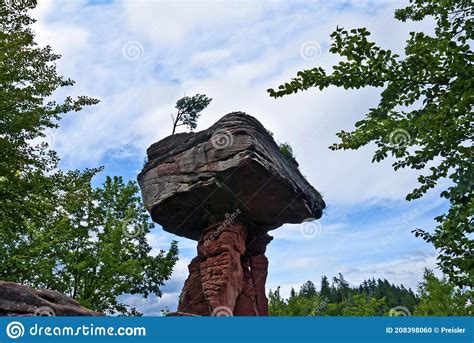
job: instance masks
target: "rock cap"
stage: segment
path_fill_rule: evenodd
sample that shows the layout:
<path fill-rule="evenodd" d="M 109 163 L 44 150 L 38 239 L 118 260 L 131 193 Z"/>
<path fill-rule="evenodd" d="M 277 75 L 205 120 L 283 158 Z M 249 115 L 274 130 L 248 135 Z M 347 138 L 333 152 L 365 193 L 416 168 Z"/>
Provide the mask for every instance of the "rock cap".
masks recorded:
<path fill-rule="evenodd" d="M 274 229 L 285 223 L 300 223 L 308 218 L 320 218 L 325 204 L 320 194 L 301 174 L 295 161 L 287 158 L 280 151 L 272 136 L 256 118 L 242 112 L 234 112 L 226 115 L 209 128 L 200 132 L 180 133 L 165 138 L 151 145 L 147 151 L 148 160 L 138 178 L 144 202 L 153 220 L 161 225 L 166 231 L 195 240 L 199 239 L 202 231 L 212 223 L 229 219 L 246 224 L 249 230 L 266 231 Z"/>

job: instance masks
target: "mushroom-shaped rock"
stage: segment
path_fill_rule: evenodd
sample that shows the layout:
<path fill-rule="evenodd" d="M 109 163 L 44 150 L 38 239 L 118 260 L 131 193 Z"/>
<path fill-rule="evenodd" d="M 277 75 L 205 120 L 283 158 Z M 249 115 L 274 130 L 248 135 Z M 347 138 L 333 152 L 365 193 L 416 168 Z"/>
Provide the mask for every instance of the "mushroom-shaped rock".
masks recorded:
<path fill-rule="evenodd" d="M 266 280 L 268 261 L 264 254 L 266 245 L 273 239 L 266 233 L 286 223 L 300 223 L 306 219 L 314 220 L 321 217 L 325 204 L 321 196 L 302 175 L 295 160 L 282 154 L 269 131 L 255 118 L 242 112 L 235 112 L 226 115 L 209 128 L 199 132 L 183 133 L 172 135 L 150 146 L 147 151 L 148 160 L 138 178 L 145 205 L 153 220 L 161 225 L 166 231 L 198 241 L 198 255 L 189 266 L 190 275 L 186 282 L 181 295 L 178 310 L 180 314 L 207 315 L 268 315 L 268 305 L 264 285 Z"/>

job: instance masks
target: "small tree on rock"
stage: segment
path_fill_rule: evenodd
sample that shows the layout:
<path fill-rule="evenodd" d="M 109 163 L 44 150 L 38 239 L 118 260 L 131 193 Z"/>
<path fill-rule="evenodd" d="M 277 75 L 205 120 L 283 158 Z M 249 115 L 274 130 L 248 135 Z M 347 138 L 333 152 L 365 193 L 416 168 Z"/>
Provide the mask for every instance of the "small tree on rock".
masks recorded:
<path fill-rule="evenodd" d="M 173 126 L 172 135 L 174 135 L 176 128 L 180 126 L 186 125 L 191 130 L 195 129 L 197 125 L 197 120 L 199 117 L 201 112 L 208 106 L 212 99 L 203 94 L 197 94 L 191 97 L 185 96 L 178 100 L 175 107 L 178 111 L 176 117 L 171 115 L 173 122 Z"/>

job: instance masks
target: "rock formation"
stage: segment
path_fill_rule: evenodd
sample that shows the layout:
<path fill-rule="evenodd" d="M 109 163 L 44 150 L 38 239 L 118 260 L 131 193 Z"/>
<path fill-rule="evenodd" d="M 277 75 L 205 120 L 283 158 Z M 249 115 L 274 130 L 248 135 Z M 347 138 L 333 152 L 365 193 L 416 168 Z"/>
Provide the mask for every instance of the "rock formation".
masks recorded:
<path fill-rule="evenodd" d="M 148 160 L 138 178 L 145 205 L 153 220 L 161 225 L 166 231 L 198 241 L 197 255 L 189 265 L 189 276 L 185 283 L 180 299 L 177 316 L 187 313 L 198 315 L 268 315 L 268 301 L 265 295 L 265 283 L 267 275 L 268 261 L 265 255 L 266 246 L 272 239 L 267 232 L 287 223 L 300 223 L 305 220 L 314 220 L 321 217 L 325 204 L 320 195 L 306 180 L 299 171 L 296 163 L 283 155 L 270 134 L 256 119 L 244 113 L 236 112 L 225 116 L 208 129 L 194 133 L 181 133 L 170 136 L 154 144 L 147 150 Z"/>
<path fill-rule="evenodd" d="M 103 314 L 98 312 L 92 311 L 82 306 L 76 301 L 59 292 L 46 289 L 35 289 L 12 282 L 0 281 L 0 316 L 102 316 Z"/>

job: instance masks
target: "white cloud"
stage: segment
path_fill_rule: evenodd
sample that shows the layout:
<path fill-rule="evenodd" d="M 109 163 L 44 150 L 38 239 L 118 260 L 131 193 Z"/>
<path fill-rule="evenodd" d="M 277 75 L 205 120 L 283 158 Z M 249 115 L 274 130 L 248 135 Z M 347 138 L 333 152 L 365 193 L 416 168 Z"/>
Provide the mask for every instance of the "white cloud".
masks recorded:
<path fill-rule="evenodd" d="M 350 92 L 338 89 L 330 89 L 322 93 L 310 91 L 276 100 L 269 97 L 265 90 L 287 80 L 297 71 L 318 64 L 329 68 L 338 59 L 327 52 L 330 32 L 341 22 L 347 27 L 368 26 L 377 38 L 388 43 L 397 42 L 399 51 L 408 29 L 391 18 L 396 2 L 378 4 L 379 11 L 376 16 L 368 12 L 369 4 L 355 2 L 351 11 L 344 10 L 345 3 L 324 4 L 308 2 L 308 8 L 292 9 L 286 2 L 233 2 L 229 3 L 192 1 L 186 3 L 159 1 L 122 1 L 109 6 L 85 6 L 82 2 L 64 7 L 61 1 L 48 2 L 39 5 L 37 30 L 40 43 L 48 42 L 65 55 L 59 69 L 78 81 L 73 94 L 89 94 L 100 98 L 102 103 L 67 120 L 56 133 L 56 145 L 67 167 L 80 167 L 96 165 L 135 138 L 130 151 L 139 161 L 143 159 L 146 147 L 170 133 L 170 118 L 176 99 L 184 94 L 205 93 L 215 98 L 199 123 L 199 129 L 206 128 L 226 113 L 241 110 L 255 116 L 281 140 L 291 144 L 301 165 L 301 170 L 316 187 L 324 193 L 329 203 L 347 203 L 362 202 L 374 197 L 402 199 L 415 184 L 416 173 L 404 170 L 394 173 L 388 161 L 377 166 L 370 163 L 373 148 L 369 146 L 357 151 L 329 151 L 328 146 L 337 141 L 336 131 L 352 128 L 353 123 L 378 101 L 378 90 L 370 89 Z M 318 60 L 308 61 L 300 57 L 300 45 L 309 40 L 319 41 L 324 50 Z M 122 57 L 122 45 L 131 40 L 137 40 L 144 48 L 143 58 L 130 62 Z M 198 73 L 203 67 L 206 73 L 204 77 Z M 392 25 L 388 31 L 387 20 Z"/>
<path fill-rule="evenodd" d="M 262 6 L 253 1 L 228 1 L 224 2 L 210 1 L 188 1 L 184 2 L 168 1 L 147 1 L 143 0 L 133 1 L 122 0 L 121 5 L 125 14 L 127 23 L 131 30 L 138 34 L 146 34 L 154 41 L 174 44 L 178 44 L 183 41 L 187 41 L 194 31 L 198 30 L 201 34 L 210 35 L 214 33 L 215 28 L 225 26 L 233 22 L 241 20 L 247 16 L 255 16 L 262 10 Z"/>
<path fill-rule="evenodd" d="M 352 286 L 358 285 L 364 280 L 374 278 L 387 279 L 391 283 L 398 285 L 403 284 L 406 288 L 410 288 L 414 291 L 416 291 L 422 275 L 425 268 L 435 270 L 436 266 L 436 254 L 433 253 L 424 255 L 421 251 L 415 252 L 416 256 L 411 256 L 392 261 L 385 263 L 374 264 L 370 266 L 366 266 L 360 269 L 355 269 L 341 270 L 347 281 L 350 280 Z M 439 278 L 442 275 L 438 272 L 436 272 Z"/>
<path fill-rule="evenodd" d="M 420 251 L 415 251 L 412 256 L 409 255 L 387 262 L 361 266 L 360 268 L 344 266 L 342 267 L 336 267 L 331 263 L 332 259 L 321 261 L 317 265 L 326 267 L 320 269 L 318 274 L 313 272 L 309 266 L 305 267 L 309 272 L 299 278 L 292 278 L 293 282 L 287 282 L 270 278 L 267 283 L 267 291 L 271 290 L 275 290 L 280 286 L 280 293 L 283 298 L 288 298 L 292 288 L 298 291 L 303 283 L 310 280 L 319 288 L 322 275 L 326 275 L 330 281 L 341 272 L 352 287 L 358 286 L 365 280 L 375 278 L 386 279 L 391 283 L 398 285 L 404 284 L 405 288 L 410 288 L 414 291 L 416 291 L 423 274 L 425 268 L 435 270 L 438 277 L 442 276 L 436 269 L 436 254 L 426 254 Z M 313 267 L 318 261 L 315 260 L 311 262 Z"/>

